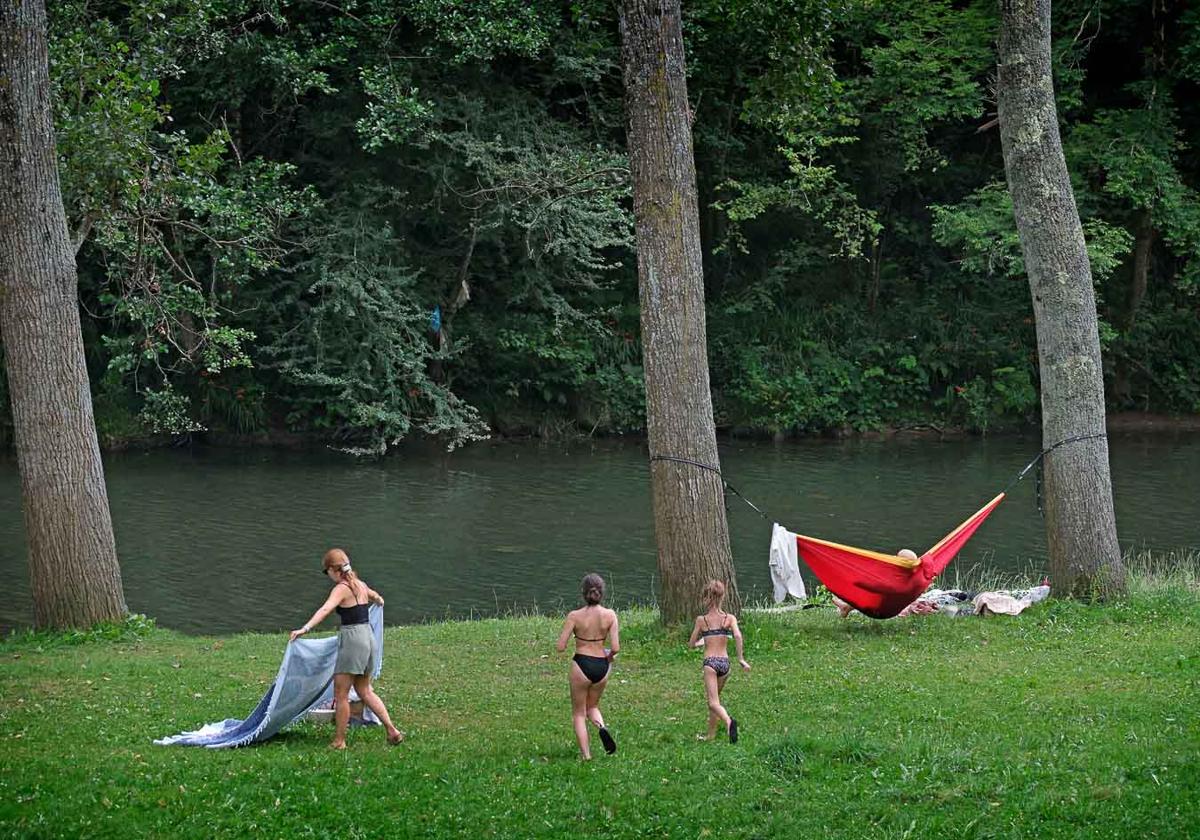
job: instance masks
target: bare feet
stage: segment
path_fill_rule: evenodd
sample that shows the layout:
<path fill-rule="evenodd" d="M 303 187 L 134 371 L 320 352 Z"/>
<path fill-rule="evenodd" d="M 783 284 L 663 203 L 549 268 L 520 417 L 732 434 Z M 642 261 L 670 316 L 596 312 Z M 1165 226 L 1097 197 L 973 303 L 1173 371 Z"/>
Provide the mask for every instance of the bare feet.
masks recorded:
<path fill-rule="evenodd" d="M 387 737 L 387 743 L 393 746 L 397 745 L 404 741 L 405 737 L 405 733 L 397 729 L 393 733 L 389 733 Z"/>
<path fill-rule="evenodd" d="M 335 750 L 346 750 L 346 745 L 344 741 L 340 742 L 334 741 L 329 744 L 330 749 Z"/>

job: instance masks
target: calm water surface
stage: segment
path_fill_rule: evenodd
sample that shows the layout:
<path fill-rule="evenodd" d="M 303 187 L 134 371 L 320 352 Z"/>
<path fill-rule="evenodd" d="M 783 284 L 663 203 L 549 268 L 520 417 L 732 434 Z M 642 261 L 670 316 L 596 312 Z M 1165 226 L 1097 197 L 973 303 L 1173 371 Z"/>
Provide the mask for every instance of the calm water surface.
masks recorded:
<path fill-rule="evenodd" d="M 386 597 L 389 624 L 574 604 L 579 576 L 594 569 L 607 577 L 615 605 L 653 598 L 657 583 L 646 455 L 640 442 L 605 442 L 593 444 L 496 443 L 448 455 L 425 449 L 370 464 L 331 452 L 164 451 L 106 456 L 108 486 L 128 602 L 132 610 L 154 616 L 160 625 L 199 634 L 299 627 L 328 592 L 328 583 L 319 574 L 321 553 L 331 545 L 346 547 L 363 577 Z M 1032 437 L 960 441 L 722 442 L 724 473 L 741 492 L 792 530 L 881 550 L 926 549 L 1000 490 L 1038 450 Z M 1118 526 L 1123 547 L 1200 550 L 1200 435 L 1113 436 L 1111 446 Z M 1018 484 L 951 567 L 1023 571 L 1044 567 L 1044 530 L 1035 506 L 1033 481 Z M 32 617 L 15 461 L 0 459 L 0 572 L 11 587 L 0 605 L 0 630 L 28 624 Z M 770 524 L 730 495 L 730 525 L 739 584 L 753 598 L 770 593 L 767 559 Z"/>

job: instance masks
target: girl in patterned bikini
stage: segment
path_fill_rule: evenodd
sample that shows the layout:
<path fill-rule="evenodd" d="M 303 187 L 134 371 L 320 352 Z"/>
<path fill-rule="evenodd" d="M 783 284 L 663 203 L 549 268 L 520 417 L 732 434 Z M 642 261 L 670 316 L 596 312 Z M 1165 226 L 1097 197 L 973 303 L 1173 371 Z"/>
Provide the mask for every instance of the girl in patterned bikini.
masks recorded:
<path fill-rule="evenodd" d="M 712 579 L 702 590 L 702 600 L 707 609 L 705 614 L 697 617 L 688 643 L 689 647 L 703 647 L 705 655 L 702 670 L 709 712 L 707 734 L 698 738 L 711 741 L 716 735 L 719 723 L 725 723 L 730 743 L 736 743 L 738 739 L 738 723 L 728 713 L 721 703 L 720 695 L 730 671 L 727 644 L 730 637 L 734 638 L 738 660 L 743 670 L 748 672 L 751 666 L 744 657 L 743 639 L 736 617 L 721 610 L 726 590 L 725 583 Z"/>

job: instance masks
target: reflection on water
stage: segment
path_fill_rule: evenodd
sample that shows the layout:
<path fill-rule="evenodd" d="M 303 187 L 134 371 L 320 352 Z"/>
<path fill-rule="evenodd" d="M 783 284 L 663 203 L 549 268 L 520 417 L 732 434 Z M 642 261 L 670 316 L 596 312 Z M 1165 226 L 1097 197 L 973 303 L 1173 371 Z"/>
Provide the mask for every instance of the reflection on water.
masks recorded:
<path fill-rule="evenodd" d="M 556 609 L 573 603 L 581 574 L 595 570 L 607 577 L 615 604 L 653 598 L 656 574 L 646 455 L 641 442 L 601 442 L 550 446 L 533 443 L 485 444 L 449 455 L 431 450 L 411 451 L 383 461 L 363 464 L 337 454 L 263 451 L 162 451 L 107 455 L 107 478 L 127 597 L 131 609 L 154 616 L 162 626 L 193 632 L 274 631 L 300 625 L 328 592 L 319 572 L 322 550 L 336 544 L 348 549 L 362 575 L 386 597 L 389 624 L 452 616 L 488 615 L 513 609 Z M 1003 488 L 1038 449 L 1033 437 L 959 441 L 722 442 L 722 465 L 729 481 L 764 510 L 792 530 L 881 550 L 925 549 Z M 1112 437 L 1111 443 L 1118 525 L 1123 547 L 1200 548 L 1200 436 Z M 1035 507 L 1033 482 L 1027 479 L 1013 490 L 950 569 L 981 565 L 1015 571 L 1044 565 L 1044 529 Z M 0 570 L 10 588 L 0 608 L 0 628 L 28 624 L 31 614 L 15 462 L 0 460 Z M 770 592 L 766 563 L 770 524 L 730 495 L 730 523 L 739 584 L 753 598 Z"/>

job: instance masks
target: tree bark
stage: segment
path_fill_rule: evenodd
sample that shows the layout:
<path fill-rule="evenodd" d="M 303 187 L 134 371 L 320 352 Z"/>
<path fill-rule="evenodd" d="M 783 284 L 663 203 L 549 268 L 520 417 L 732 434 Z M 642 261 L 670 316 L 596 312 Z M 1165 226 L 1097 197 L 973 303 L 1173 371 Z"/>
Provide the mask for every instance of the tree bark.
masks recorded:
<path fill-rule="evenodd" d="M 1057 590 L 1077 596 L 1102 597 L 1123 591 L 1125 579 L 1115 525 L 1105 425 L 1105 407 L 1095 299 L 1087 251 L 1060 141 L 1051 70 L 1050 0 L 1001 0 L 998 81 L 998 106 L 1005 168 L 1033 301 L 1040 365 L 1043 441 L 1045 448 L 1076 437 L 1097 436 L 1063 445 L 1045 455 L 1045 520 L 1051 571 Z"/>
<path fill-rule="evenodd" d="M 651 455 L 682 458 L 719 468 L 707 356 L 702 251 L 679 0 L 622 0 L 620 22 L 637 247 L 648 435 Z M 727 582 L 727 608 L 737 610 L 740 604 L 732 561 L 721 476 L 715 472 L 689 464 L 651 460 L 651 478 L 658 565 L 661 581 L 659 603 L 662 620 L 669 625 L 687 620 L 700 609 L 700 591 L 709 579 Z"/>
<path fill-rule="evenodd" d="M 16 453 L 21 479 L 35 622 L 40 627 L 89 626 L 99 621 L 121 619 L 126 613 L 86 370 L 78 307 L 76 270 L 60 190 L 51 115 L 44 0 L 0 1 L 0 338 L 3 342 L 13 419 Z"/>

